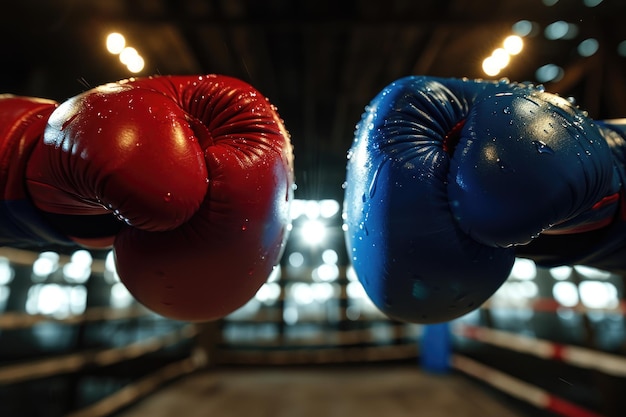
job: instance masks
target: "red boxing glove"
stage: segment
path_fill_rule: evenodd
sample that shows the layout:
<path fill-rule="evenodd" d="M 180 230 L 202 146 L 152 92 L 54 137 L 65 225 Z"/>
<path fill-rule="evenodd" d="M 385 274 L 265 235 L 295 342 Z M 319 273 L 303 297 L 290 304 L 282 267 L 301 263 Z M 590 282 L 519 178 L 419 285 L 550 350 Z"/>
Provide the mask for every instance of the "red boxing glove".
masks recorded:
<path fill-rule="evenodd" d="M 50 116 L 42 141 L 35 146 L 27 162 L 26 184 L 33 202 L 50 224 L 77 243 L 93 247 L 104 247 L 113 244 L 118 273 L 122 281 L 139 302 L 163 316 L 188 321 L 212 320 L 227 315 L 247 302 L 265 281 L 282 254 L 289 224 L 289 204 L 293 195 L 293 156 L 289 136 L 275 108 L 255 89 L 242 81 L 224 76 L 168 76 L 128 80 L 95 88 L 64 102 Z"/>
<path fill-rule="evenodd" d="M 0 245 L 28 246 L 39 244 L 43 242 L 65 244 L 72 243 L 69 239 L 50 226 L 42 217 L 40 212 L 35 208 L 28 197 L 24 180 L 27 160 L 34 147 L 39 143 L 47 122 L 48 118 L 58 105 L 55 101 L 2 94 L 0 98 Z"/>

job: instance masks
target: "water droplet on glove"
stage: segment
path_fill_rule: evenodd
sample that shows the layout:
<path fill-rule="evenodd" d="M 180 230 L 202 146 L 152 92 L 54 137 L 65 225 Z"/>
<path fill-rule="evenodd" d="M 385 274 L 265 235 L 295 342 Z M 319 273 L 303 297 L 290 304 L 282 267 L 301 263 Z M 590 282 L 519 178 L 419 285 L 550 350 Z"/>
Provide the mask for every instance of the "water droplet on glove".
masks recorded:
<path fill-rule="evenodd" d="M 544 154 L 554 154 L 554 150 L 545 143 L 544 142 L 535 140 L 536 141 L 532 141 L 533 145 L 537 148 L 537 152 Z"/>

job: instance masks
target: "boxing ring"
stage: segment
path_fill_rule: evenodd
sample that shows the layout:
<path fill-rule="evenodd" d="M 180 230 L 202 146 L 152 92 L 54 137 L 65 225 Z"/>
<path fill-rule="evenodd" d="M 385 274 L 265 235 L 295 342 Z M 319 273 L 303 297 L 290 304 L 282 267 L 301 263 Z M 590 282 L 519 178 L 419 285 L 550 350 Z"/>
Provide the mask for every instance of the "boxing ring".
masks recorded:
<path fill-rule="evenodd" d="M 580 301 L 566 306 L 555 299 L 534 294 L 512 300 L 497 294 L 478 310 L 449 324 L 449 350 L 435 352 L 445 363 L 437 368 L 423 360 L 434 345 L 424 337 L 427 326 L 392 321 L 383 316 L 355 289 L 359 287 L 349 267 L 338 266 L 338 276 L 331 282 L 306 283 L 301 277 L 312 275 L 312 270 L 295 271 L 288 265 L 280 267 L 253 301 L 219 322 L 196 324 L 163 319 L 131 300 L 124 304 L 99 297 L 104 288 L 115 289 L 115 283 L 106 279 L 110 272 L 105 259 L 94 258 L 89 267 L 89 279 L 80 284 L 66 284 L 66 289 L 85 284 L 88 298 L 81 309 L 36 312 L 25 296 L 43 282 L 60 284 L 53 274 L 24 290 L 21 299 L 32 307 L 27 311 L 13 310 L 6 296 L 0 318 L 0 348 L 3 352 L 0 367 L 0 415 L 27 415 L 107 416 L 133 409 L 137 403 L 159 397 L 164 387 L 175 387 L 191 378 L 213 378 L 218 382 L 227 369 L 286 370 L 296 368 L 327 372 L 344 367 L 386 366 L 420 372 L 425 379 L 460 378 L 512 406 L 551 416 L 576 417 L 611 417 L 621 415 L 625 408 L 618 393 L 626 386 L 626 359 L 618 345 L 611 349 L 589 342 L 602 339 L 587 319 L 602 314 L 607 320 L 622 323 L 625 310 L 623 301 L 605 308 L 591 308 Z M 17 285 L 25 282 L 24 275 L 31 276 L 42 253 L 3 248 L 1 255 L 13 272 L 12 282 L 4 284 L 18 295 Z M 583 323 L 582 339 L 554 337 L 540 327 L 547 317 L 557 321 L 572 315 L 580 316 Z M 61 254 L 57 260 L 56 271 L 73 262 L 71 256 Z M 531 316 L 537 319 L 535 335 L 528 331 Z M 506 283 L 513 284 L 521 282 L 513 275 Z M 536 274 L 548 276 L 548 272 L 539 270 Z M 25 398 L 38 398 L 37 402 L 28 402 Z"/>
<path fill-rule="evenodd" d="M 115 306 L 108 302 L 88 307 L 84 302 L 80 313 L 58 310 L 51 312 L 47 306 L 38 306 L 48 313 L 34 312 L 32 304 L 33 293 L 42 288 L 41 284 L 33 283 L 27 294 L 31 302 L 30 311 L 5 311 L 0 316 L 0 339 L 2 343 L 2 364 L 0 368 L 0 394 L 2 398 L 2 415 L 62 415 L 83 416 L 106 415 L 152 391 L 165 382 L 189 373 L 203 365 L 203 358 L 188 347 L 198 332 L 193 324 L 166 322 L 138 305 Z M 74 399 L 65 395 L 68 386 L 76 387 L 78 382 L 74 379 L 100 370 L 126 366 L 169 349 L 174 352 L 156 366 L 149 369 L 139 377 L 115 390 L 108 396 L 86 404 L 68 405 Z M 3 248 L 2 259 L 8 262 L 17 284 L 22 278 L 19 273 L 36 277 L 37 259 L 44 259 L 41 253 Z M 103 260 L 95 260 L 89 264 L 89 279 L 80 282 L 104 282 L 108 272 Z M 58 279 L 49 277 L 54 287 L 43 287 L 68 290 L 82 288 L 83 284 L 68 284 L 68 278 L 63 285 Z M 64 266 L 71 265 L 72 261 L 66 254 L 55 258 L 55 270 L 62 271 Z M 61 385 L 60 398 L 49 398 L 45 386 Z M 112 330 L 119 329 L 108 342 L 101 338 Z M 24 400 L 41 406 L 20 406 L 19 402 Z M 19 292 L 16 284 L 10 288 Z M 43 252 L 48 255 L 54 252 Z"/>

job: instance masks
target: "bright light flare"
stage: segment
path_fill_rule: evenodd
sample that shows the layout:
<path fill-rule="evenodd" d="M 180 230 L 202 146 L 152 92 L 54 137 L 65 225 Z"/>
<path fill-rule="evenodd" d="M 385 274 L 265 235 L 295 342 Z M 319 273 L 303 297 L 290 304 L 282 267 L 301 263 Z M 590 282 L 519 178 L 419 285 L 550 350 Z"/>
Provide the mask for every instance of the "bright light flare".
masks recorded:
<path fill-rule="evenodd" d="M 325 225 L 321 222 L 317 220 L 308 220 L 302 225 L 301 232 L 303 240 L 309 244 L 309 245 L 314 246 L 321 244 L 325 239 L 327 233 Z"/>
<path fill-rule="evenodd" d="M 130 72 L 135 73 L 141 72 L 145 66 L 145 62 L 143 58 L 136 49 L 130 46 L 127 46 L 125 37 L 119 33 L 115 32 L 109 34 L 106 39 L 106 46 L 108 51 L 112 54 L 118 55 L 120 62 L 125 65 Z"/>
<path fill-rule="evenodd" d="M 515 55 L 519 54 L 522 50 L 524 46 L 523 40 L 520 36 L 514 35 L 506 37 L 503 43 L 504 49 L 509 55 Z"/>
<path fill-rule="evenodd" d="M 483 60 L 482 67 L 483 70 L 486 75 L 491 76 L 495 76 L 500 72 L 501 68 L 498 64 L 496 60 L 493 56 L 489 56 Z"/>
<path fill-rule="evenodd" d="M 521 280 L 531 280 L 535 278 L 537 274 L 536 264 L 532 260 L 523 258 L 516 258 L 509 277 L 515 278 Z"/>
<path fill-rule="evenodd" d="M 553 296 L 556 301 L 561 305 L 565 307 L 572 307 L 576 306 L 579 302 L 579 298 L 578 289 L 574 283 L 566 281 L 560 281 L 555 284 L 552 290 Z"/>
<path fill-rule="evenodd" d="M 119 56 L 120 62 L 121 62 L 126 65 L 133 59 L 139 55 L 136 49 L 132 47 L 126 47 L 120 52 Z"/>
<path fill-rule="evenodd" d="M 46 277 L 57 269 L 59 265 L 59 256 L 56 252 L 47 251 L 45 252 L 41 252 L 39 256 L 34 262 L 32 266 L 34 275 L 40 277 Z"/>
<path fill-rule="evenodd" d="M 106 39 L 107 51 L 112 54 L 115 55 L 119 54 L 126 46 L 126 38 L 120 33 L 114 32 L 108 34 Z"/>
<path fill-rule="evenodd" d="M 125 37 L 121 34 L 116 32 L 113 32 L 108 35 L 106 39 L 106 47 L 109 53 L 114 54 L 120 54 L 125 47 L 126 43 Z"/>
<path fill-rule="evenodd" d="M 489 76 L 496 76 L 505 68 L 509 65 L 512 56 L 518 55 L 524 49 L 524 41 L 520 35 L 510 35 L 503 40 L 502 47 L 497 48 L 492 51 L 491 55 L 483 60 L 482 67 L 484 73 Z"/>
<path fill-rule="evenodd" d="M 145 65 L 144 59 L 141 56 L 137 55 L 133 57 L 132 57 L 130 61 L 126 64 L 129 71 L 133 73 L 138 73 L 142 71 Z"/>
<path fill-rule="evenodd" d="M 0 257 L 0 286 L 8 284 L 14 279 L 15 272 L 10 263 L 9 259 L 5 257 Z"/>
<path fill-rule="evenodd" d="M 616 287 L 612 283 L 586 280 L 580 283 L 579 290 L 580 299 L 583 304 L 589 308 L 615 308 L 619 303 Z"/>
<path fill-rule="evenodd" d="M 492 52 L 492 56 L 495 60 L 496 64 L 502 68 L 506 67 L 510 62 L 510 56 L 507 51 L 503 48 L 497 48 Z"/>
<path fill-rule="evenodd" d="M 121 52 L 119 56 L 120 62 L 127 66 L 128 70 L 134 73 L 137 73 L 142 71 L 144 67 L 145 63 L 143 58 L 141 57 L 136 49 L 132 47 L 125 47 Z"/>
<path fill-rule="evenodd" d="M 497 75 L 500 71 L 508 65 L 510 61 L 510 56 L 508 52 L 503 48 L 496 48 L 489 57 L 485 58 L 482 65 L 483 71 L 489 76 L 493 76 Z"/>

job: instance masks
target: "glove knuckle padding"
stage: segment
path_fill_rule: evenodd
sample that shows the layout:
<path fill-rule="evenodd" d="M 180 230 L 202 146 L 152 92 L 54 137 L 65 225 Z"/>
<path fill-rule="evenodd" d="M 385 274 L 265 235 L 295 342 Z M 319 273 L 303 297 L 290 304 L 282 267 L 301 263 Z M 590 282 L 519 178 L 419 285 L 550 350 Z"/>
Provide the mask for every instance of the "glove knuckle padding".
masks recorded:
<path fill-rule="evenodd" d="M 481 97 L 473 104 L 462 133 L 458 147 L 462 152 L 455 153 L 451 165 L 448 192 L 453 212 L 462 229 L 476 240 L 488 245 L 505 246 L 528 243 L 540 233 L 560 222 L 574 217 L 587 210 L 611 189 L 614 177 L 611 152 L 601 132 L 595 124 L 584 119 L 584 115 L 566 100 L 555 95 L 527 88 L 514 88 Z"/>
<path fill-rule="evenodd" d="M 292 151 L 288 135 L 273 106 L 253 88 L 243 82 L 227 77 L 208 77 L 200 83 L 196 77 L 173 79 L 171 87 L 183 107 L 189 112 L 189 122 L 203 149 L 209 179 L 207 192 L 198 210 L 188 221 L 173 230 L 156 233 L 146 232 L 136 228 L 125 228 L 117 235 L 114 247 L 119 272 L 125 285 L 142 303 L 167 316 L 187 320 L 205 320 L 221 317 L 241 306 L 252 297 L 267 278 L 282 253 L 289 220 L 288 206 L 292 197 L 293 170 Z"/>
<path fill-rule="evenodd" d="M 53 213 L 94 214 L 111 211 L 128 224 L 148 230 L 166 230 L 177 226 L 190 218 L 195 212 L 206 194 L 207 176 L 202 150 L 195 139 L 178 103 L 162 93 L 128 83 L 102 86 L 64 102 L 52 115 L 44 135 L 44 146 L 38 147 L 31 160 L 28 181 L 31 192 L 37 196 L 38 205 L 42 210 Z"/>

